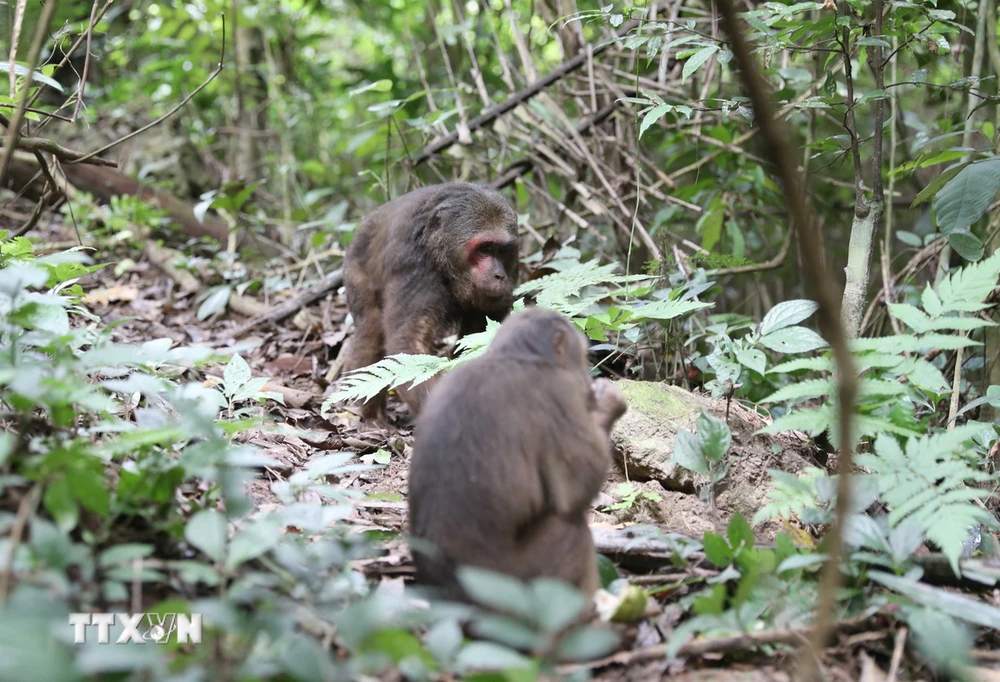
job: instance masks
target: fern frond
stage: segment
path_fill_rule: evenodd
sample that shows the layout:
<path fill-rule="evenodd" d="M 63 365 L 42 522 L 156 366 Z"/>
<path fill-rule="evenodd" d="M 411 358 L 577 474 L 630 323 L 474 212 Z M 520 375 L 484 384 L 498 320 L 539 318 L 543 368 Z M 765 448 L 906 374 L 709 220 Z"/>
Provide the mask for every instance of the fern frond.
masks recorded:
<path fill-rule="evenodd" d="M 905 451 L 894 437 L 883 433 L 875 440 L 874 453 L 858 455 L 857 463 L 871 470 L 883 500 L 890 507 L 889 522 L 892 527 L 907 519 L 912 519 L 927 528 L 927 536 L 940 546 L 956 571 L 964 540 L 971 526 L 988 520 L 991 515 L 970 501 L 989 495 L 987 490 L 969 487 L 968 482 L 991 481 L 990 475 L 979 470 L 955 452 L 966 448 L 965 443 L 981 431 L 981 425 L 969 424 L 947 431 L 907 440 Z"/>
<path fill-rule="evenodd" d="M 997 284 L 998 276 L 1000 276 L 1000 250 L 988 258 L 962 268 L 945 277 L 935 288 L 941 307 L 941 314 L 952 312 L 977 312 L 990 306 L 981 303 Z"/>
<path fill-rule="evenodd" d="M 634 309 L 633 321 L 651 320 L 666 321 L 696 310 L 711 307 L 715 304 L 686 300 L 663 300 L 651 302 Z"/>
<path fill-rule="evenodd" d="M 891 369 L 901 364 L 906 359 L 903 355 L 895 353 L 865 353 L 856 355 L 855 360 L 858 373 L 860 374 L 870 369 Z"/>
<path fill-rule="evenodd" d="M 788 431 L 802 431 L 812 436 L 827 430 L 833 419 L 833 414 L 828 404 L 818 408 L 796 410 L 775 420 L 769 425 L 762 428 L 754 433 L 759 434 L 773 434 Z"/>
<path fill-rule="evenodd" d="M 585 288 L 605 284 L 622 284 L 650 280 L 648 275 L 619 275 L 615 273 L 619 266 L 615 263 L 601 265 L 595 260 L 578 263 L 565 269 L 522 284 L 515 291 L 516 297 L 536 293 L 535 299 L 538 306 L 560 312 L 571 317 L 579 314 L 607 295 L 606 291 L 588 295 L 584 293 Z"/>
<path fill-rule="evenodd" d="M 325 400 L 320 410 L 325 413 L 333 403 L 344 401 L 369 400 L 385 389 L 392 388 L 411 382 L 415 386 L 430 378 L 440 371 L 454 365 L 456 361 L 431 355 L 397 354 L 385 358 L 376 363 L 359 369 L 347 375 L 342 381 L 342 386 Z"/>
<path fill-rule="evenodd" d="M 768 370 L 767 374 L 790 373 L 805 370 L 832 372 L 835 368 L 834 361 L 829 357 L 821 357 L 799 358 L 784 362 L 777 365 Z"/>
<path fill-rule="evenodd" d="M 934 349 L 953 350 L 981 345 L 980 343 L 964 337 L 931 333 L 919 337 L 905 334 L 882 337 L 854 339 L 851 343 L 852 350 L 856 352 L 874 351 L 882 353 L 896 353 L 929 351 Z"/>
<path fill-rule="evenodd" d="M 857 398 L 860 399 L 875 396 L 895 396 L 907 393 L 907 389 L 905 385 L 899 382 L 881 379 L 867 378 L 861 378 L 858 383 L 858 391 Z"/>
<path fill-rule="evenodd" d="M 831 395 L 835 389 L 831 378 L 816 378 L 787 385 L 761 400 L 762 403 L 776 403 L 789 402 L 796 403 L 804 400 Z"/>

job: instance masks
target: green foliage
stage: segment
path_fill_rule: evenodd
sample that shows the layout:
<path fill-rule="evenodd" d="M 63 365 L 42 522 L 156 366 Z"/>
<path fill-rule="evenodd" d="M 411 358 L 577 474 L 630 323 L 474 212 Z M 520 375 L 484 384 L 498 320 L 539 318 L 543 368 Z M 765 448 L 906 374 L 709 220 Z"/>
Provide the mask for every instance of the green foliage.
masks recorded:
<path fill-rule="evenodd" d="M 606 507 L 607 511 L 631 510 L 636 504 L 651 503 L 653 504 L 662 502 L 662 496 L 652 491 L 645 490 L 631 482 L 625 482 L 616 486 L 610 490 L 611 495 L 617 497 L 618 501 Z"/>
<path fill-rule="evenodd" d="M 956 454 L 967 452 L 966 442 L 983 430 L 980 425 L 971 424 L 933 435 L 906 440 L 905 451 L 892 436 L 881 434 L 875 441 L 874 453 L 857 455 L 858 464 L 871 470 L 883 500 L 890 509 L 889 522 L 893 528 L 908 518 L 926 527 L 926 537 L 939 546 L 951 562 L 953 568 L 958 574 L 958 562 L 962 549 L 962 542 L 970 527 L 980 523 L 995 523 L 988 512 L 972 502 L 989 495 L 988 491 L 968 485 L 972 483 L 992 481 L 993 477 Z"/>
<path fill-rule="evenodd" d="M 427 355 L 397 354 L 350 373 L 342 382 L 340 387 L 323 402 L 322 410 L 325 414 L 338 402 L 356 400 L 366 401 L 386 390 L 406 384 L 416 385 L 443 371 L 449 370 L 482 354 L 499 327 L 495 321 L 489 320 L 487 331 L 461 338 L 456 345 L 457 355 L 451 359 Z M 556 272 L 520 285 L 514 293 L 518 296 L 533 294 L 537 305 L 556 311 L 571 318 L 598 308 L 598 302 L 629 292 L 610 289 L 606 286 L 650 281 L 648 276 L 614 274 L 618 266 L 614 264 L 600 265 L 595 261 L 568 263 Z M 651 301 L 637 301 L 633 304 L 610 305 L 602 311 L 589 314 L 584 320 L 575 320 L 591 339 L 603 341 L 607 333 L 612 331 L 636 337 L 640 322 L 665 322 L 712 305 L 698 301 L 673 299 L 674 292 L 662 290 L 654 293 L 659 299 Z M 515 311 L 524 308 L 523 298 L 514 304 Z M 638 293 L 649 294 L 648 287 Z"/>

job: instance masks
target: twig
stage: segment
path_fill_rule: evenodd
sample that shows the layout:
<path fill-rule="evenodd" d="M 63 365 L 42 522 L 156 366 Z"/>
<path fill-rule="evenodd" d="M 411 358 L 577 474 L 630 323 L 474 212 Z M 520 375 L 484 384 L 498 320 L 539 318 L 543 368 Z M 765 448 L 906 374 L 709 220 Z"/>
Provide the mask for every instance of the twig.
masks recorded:
<path fill-rule="evenodd" d="M 908 632 L 907 626 L 900 626 L 896 633 L 894 649 L 887 677 L 886 682 L 895 682 L 903 655 Z"/>
<path fill-rule="evenodd" d="M 531 159 L 525 159 L 517 162 L 501 173 L 499 177 L 492 181 L 489 186 L 495 189 L 502 189 L 510 184 L 519 177 L 531 171 L 536 163 Z M 607 119 L 615 111 L 618 103 L 613 101 L 576 127 L 577 133 L 582 135 L 588 132 L 595 126 Z"/>
<path fill-rule="evenodd" d="M 86 33 L 86 43 L 84 64 L 77 93 L 77 98 L 72 117 L 72 119 L 75 123 L 81 107 L 89 70 L 89 65 L 91 54 L 91 49 L 92 35 L 95 24 L 95 19 L 98 7 L 98 0 L 94 0 Z"/>
<path fill-rule="evenodd" d="M 93 153 L 84 153 L 67 148 L 48 138 L 36 137 L 22 137 L 17 140 L 17 148 L 32 152 L 42 152 L 51 154 L 65 163 L 87 163 L 93 165 L 109 167 L 117 167 L 117 161 L 97 157 L 93 158 Z"/>
<path fill-rule="evenodd" d="M 794 230 L 789 228 L 786 234 L 785 239 L 778 253 L 771 259 L 764 263 L 728 268 L 723 268 L 714 272 L 716 276 L 740 274 L 776 269 L 783 264 L 791 243 Z"/>
<path fill-rule="evenodd" d="M 72 56 L 86 40 L 86 34 L 81 34 L 74 42 L 69 49 L 65 51 L 63 57 L 56 66 L 56 71 L 68 63 Z M 91 24 L 95 25 L 100 22 L 110 7 L 114 0 L 105 0 L 104 4 Z M 52 114 L 47 114 L 50 118 L 43 120 L 36 128 L 36 133 L 42 129 L 51 121 L 53 117 L 65 120 L 63 117 Z M 41 95 L 41 89 L 34 94 L 28 105 L 33 105 Z M 72 97 L 64 102 L 58 109 L 61 109 L 67 105 Z"/>
<path fill-rule="evenodd" d="M 469 121 L 467 126 L 470 133 L 490 124 L 498 118 L 522 104 L 550 85 L 583 66 L 586 62 L 588 53 L 581 52 L 542 78 L 512 95 L 507 100 L 484 111 Z M 413 166 L 419 165 L 435 155 L 457 143 L 459 139 L 459 132 L 456 130 L 424 148 L 414 159 Z M 597 56 L 616 41 L 612 40 L 593 48 L 593 55 Z M 634 21 L 628 23 L 617 35 L 616 40 L 625 35 L 638 24 Z"/>
<path fill-rule="evenodd" d="M 112 142 L 77 159 L 74 163 L 82 163 L 115 147 L 120 144 L 141 134 L 158 125 L 176 113 L 220 74 L 224 67 L 224 61 L 226 44 L 225 37 L 225 15 L 222 14 L 222 44 L 218 66 L 205 80 L 179 103 L 169 111 L 148 124 Z"/>
<path fill-rule="evenodd" d="M 811 627 L 797 629 L 779 629 L 760 631 L 729 636 L 703 639 L 687 642 L 678 649 L 675 657 L 697 656 L 741 651 L 752 648 L 785 644 L 789 645 L 798 643 L 813 633 Z M 626 666 L 659 659 L 665 657 L 667 646 L 662 644 L 614 654 L 605 658 L 580 664 L 570 664 L 557 667 L 558 673 L 567 674 L 582 670 L 593 670 L 612 665 Z M 873 625 L 871 616 L 842 621 L 836 624 L 835 628 L 838 633 L 847 634 L 870 630 Z"/>
<path fill-rule="evenodd" d="M 287 318 L 299 310 L 321 298 L 331 291 L 341 286 L 343 282 L 343 270 L 339 269 L 328 274 L 323 281 L 294 299 L 280 305 L 269 311 L 251 318 L 233 332 L 233 337 L 237 339 L 256 327 L 266 324 L 274 324 Z"/>
<path fill-rule="evenodd" d="M 24 77 L 23 88 L 16 108 L 7 128 L 4 140 L 4 147 L 0 155 L 0 187 L 5 186 L 6 179 L 15 146 L 15 140 L 19 134 L 21 123 L 28 105 L 28 98 L 42 45 L 47 34 L 50 22 L 58 3 L 57 0 L 48 0 L 43 7 L 29 51 L 27 61 L 28 72 Z"/>
<path fill-rule="evenodd" d="M 20 544 L 29 518 L 34 511 L 41 495 L 41 484 L 36 484 L 22 499 L 19 505 L 17 514 L 11 528 L 3 570 L 0 574 L 0 608 L 4 605 L 9 594 L 10 584 L 16 550 Z"/>
<path fill-rule="evenodd" d="M 797 231 L 800 254 L 806 270 L 803 274 L 818 304 L 818 319 L 820 330 L 832 349 L 837 365 L 840 452 L 838 459 L 838 477 L 836 515 L 828 537 L 828 558 L 824 566 L 819 589 L 815 629 L 810 632 L 809 645 L 803 648 L 800 657 L 801 669 L 806 680 L 815 680 L 818 674 L 814 654 L 822 649 L 834 624 L 834 609 L 841 576 L 840 565 L 843 553 L 842 531 L 851 500 L 852 443 L 853 435 L 852 420 L 857 381 L 853 359 L 840 318 L 837 286 L 824 261 L 820 235 L 806 201 L 803 179 L 799 176 L 796 162 L 790 143 L 793 136 L 783 123 L 776 119 L 767 88 L 745 38 L 745 29 L 739 21 L 731 0 L 715 0 L 740 71 L 740 76 L 754 109 L 767 152 L 775 166 L 788 204 L 792 224 Z"/>

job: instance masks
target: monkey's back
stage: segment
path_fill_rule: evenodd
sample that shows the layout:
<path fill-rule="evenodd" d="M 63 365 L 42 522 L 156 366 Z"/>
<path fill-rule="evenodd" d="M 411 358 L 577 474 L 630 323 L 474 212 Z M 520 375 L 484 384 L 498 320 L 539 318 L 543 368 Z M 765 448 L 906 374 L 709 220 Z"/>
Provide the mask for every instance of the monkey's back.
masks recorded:
<path fill-rule="evenodd" d="M 414 551 L 419 581 L 448 585 L 455 564 L 468 564 L 512 573 L 559 575 L 559 562 L 585 563 L 593 548 L 584 516 L 567 520 L 554 514 L 541 470 L 542 458 L 573 460 L 578 441 L 571 435 L 579 423 L 589 420 L 586 401 L 580 399 L 579 378 L 564 369 L 546 364 L 487 355 L 452 370 L 432 391 L 417 424 L 410 471 L 409 514 L 411 536 L 434 544 L 446 558 L 443 562 Z M 542 562 L 553 566 L 526 566 L 522 559 L 524 536 L 535 528 L 542 528 L 553 537 L 549 543 L 551 554 Z M 599 492 L 601 476 L 587 493 L 593 498 Z"/>

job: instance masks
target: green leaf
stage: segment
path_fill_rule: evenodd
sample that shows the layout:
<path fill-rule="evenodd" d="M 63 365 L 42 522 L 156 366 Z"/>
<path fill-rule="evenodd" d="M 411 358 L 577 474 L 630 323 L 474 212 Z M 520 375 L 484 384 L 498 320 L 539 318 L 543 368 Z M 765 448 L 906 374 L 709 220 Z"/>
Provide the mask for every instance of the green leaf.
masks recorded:
<path fill-rule="evenodd" d="M 709 470 L 709 465 L 702 451 L 702 442 L 698 436 L 684 428 L 680 428 L 676 434 L 673 454 L 671 458 L 671 462 L 691 471 L 708 474 Z"/>
<path fill-rule="evenodd" d="M 741 513 L 737 512 L 732 518 L 727 529 L 727 533 L 729 540 L 729 544 L 732 548 L 734 552 L 738 552 L 742 549 L 750 549 L 754 547 L 755 541 L 755 536 L 751 527 Z"/>
<path fill-rule="evenodd" d="M 917 603 L 946 613 L 957 619 L 992 630 L 1000 630 L 1000 608 L 978 599 L 974 599 L 962 594 L 924 584 L 910 578 L 872 570 L 868 576 L 876 582 L 907 596 Z"/>
<path fill-rule="evenodd" d="M 559 660 L 575 661 L 594 660 L 612 653 L 618 645 L 619 638 L 616 632 L 607 627 L 581 627 L 573 630 L 560 641 L 558 649 Z"/>
<path fill-rule="evenodd" d="M 906 303 L 890 303 L 888 306 L 892 315 L 896 318 L 901 321 L 917 333 L 923 333 L 930 330 L 930 319 L 927 314 L 914 306 Z"/>
<path fill-rule="evenodd" d="M 538 615 L 539 624 L 543 630 L 550 632 L 559 632 L 572 623 L 582 612 L 590 601 L 578 590 L 564 581 L 551 578 L 539 578 L 532 583 L 531 587 L 537 604 L 536 611 Z"/>
<path fill-rule="evenodd" d="M 673 106 L 665 103 L 656 106 L 644 115 L 640 125 L 639 136 L 640 140 L 644 133 L 650 126 L 654 124 L 664 116 L 673 110 Z"/>
<path fill-rule="evenodd" d="M 468 566 L 458 568 L 457 575 L 459 582 L 473 600 L 487 606 L 492 607 L 503 613 L 511 613 L 524 618 L 530 622 L 534 622 L 535 616 L 531 591 L 524 583 L 512 577 L 492 571 Z"/>
<path fill-rule="evenodd" d="M 736 352 L 736 357 L 739 362 L 746 367 L 755 371 L 762 375 L 766 373 L 766 356 L 762 351 L 755 349 L 741 349 Z"/>
<path fill-rule="evenodd" d="M 474 670 L 494 670 L 527 669 L 534 668 L 536 664 L 530 659 L 506 647 L 487 642 L 473 642 L 463 647 L 456 659 L 456 668 L 463 672 Z"/>
<path fill-rule="evenodd" d="M 283 522 L 275 515 L 269 515 L 250 521 L 232 538 L 229 552 L 226 558 L 226 568 L 232 569 L 247 561 L 262 555 L 269 551 L 277 545 L 283 534 Z"/>
<path fill-rule="evenodd" d="M 109 513 L 111 500 L 106 481 L 102 471 L 89 469 L 69 469 L 67 473 L 68 482 L 74 497 L 79 503 L 92 512 L 102 517 L 106 517 Z"/>
<path fill-rule="evenodd" d="M 372 91 L 379 92 L 388 92 L 392 90 L 393 81 L 389 79 L 382 79 L 377 81 L 358 86 L 348 91 L 348 96 L 353 97 L 366 92 Z"/>
<path fill-rule="evenodd" d="M 914 208 L 925 202 L 930 200 L 936 196 L 940 189 L 957 175 L 972 162 L 959 164 L 950 168 L 933 178 L 931 182 L 922 190 L 918 193 L 912 202 L 910 208 Z"/>
<path fill-rule="evenodd" d="M 231 394 L 235 393 L 238 389 L 249 381 L 252 373 L 250 367 L 240 355 L 236 354 L 230 360 L 225 367 L 223 375 L 223 381 L 227 392 Z"/>
<path fill-rule="evenodd" d="M 724 568 L 730 565 L 733 559 L 733 554 L 731 549 L 725 539 L 714 533 L 705 532 L 703 538 L 703 548 L 707 559 L 718 568 Z"/>
<path fill-rule="evenodd" d="M 55 479 L 46 487 L 43 499 L 44 507 L 61 532 L 69 532 L 75 528 L 79 519 L 79 509 L 72 495 L 67 478 L 63 476 Z"/>
<path fill-rule="evenodd" d="M 221 562 L 224 555 L 227 537 L 227 522 L 223 515 L 212 509 L 207 509 L 196 513 L 187 522 L 184 533 L 186 540 L 193 546 L 201 551 L 216 562 Z"/>
<path fill-rule="evenodd" d="M 61 93 L 65 90 L 59 82 L 37 70 L 31 71 L 25 66 L 15 62 L 14 67 L 14 74 L 19 77 L 25 77 L 30 73 L 34 82 L 38 82 L 51 87 Z M 10 73 L 10 66 L 8 62 L 0 62 L 0 72 Z"/>
<path fill-rule="evenodd" d="M 447 619 L 438 622 L 425 634 L 424 639 L 428 651 L 432 654 L 439 664 L 446 665 L 450 663 L 461 646 L 463 638 L 462 630 L 455 619 Z"/>
<path fill-rule="evenodd" d="M 985 247 L 983 243 L 980 239 L 970 232 L 964 231 L 956 231 L 948 234 L 948 241 L 952 248 L 964 259 L 971 262 L 975 262 L 982 258 L 985 252 Z"/>
<path fill-rule="evenodd" d="M 649 303 L 635 309 L 634 321 L 652 320 L 665 321 L 675 318 L 693 311 L 714 306 L 714 304 L 688 300 L 663 300 Z"/>
<path fill-rule="evenodd" d="M 818 303 L 805 299 L 797 299 L 779 303 L 771 308 L 764 317 L 759 326 L 759 335 L 765 336 L 775 331 L 786 328 L 799 323 L 809 318 L 818 308 Z"/>
<path fill-rule="evenodd" d="M 950 181 L 941 190 L 934 199 L 933 205 L 938 225 L 942 232 L 946 234 L 959 231 L 969 227 L 981 218 L 1000 189 L 1000 158 L 994 158 L 973 163 L 963 169 Z"/>
<path fill-rule="evenodd" d="M 700 49 L 693 53 L 687 60 L 684 65 L 682 73 L 682 81 L 687 80 L 694 72 L 720 49 L 718 45 L 711 45 Z"/>
<path fill-rule="evenodd" d="M 232 291 L 231 287 L 226 285 L 221 285 L 212 288 L 210 292 L 197 311 L 197 319 L 202 321 L 224 310 L 228 304 Z"/>
<path fill-rule="evenodd" d="M 702 443 L 701 450 L 705 458 L 712 462 L 719 462 L 730 449 L 732 438 L 730 430 L 726 422 L 703 411 L 698 421 L 698 436 Z"/>
<path fill-rule="evenodd" d="M 797 326 L 792 326 L 775 331 L 764 336 L 759 341 L 760 345 L 775 351 L 786 353 L 802 353 L 827 347 L 827 342 L 817 333 L 805 327 Z"/>

